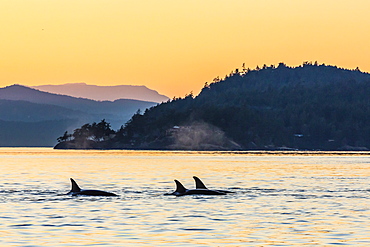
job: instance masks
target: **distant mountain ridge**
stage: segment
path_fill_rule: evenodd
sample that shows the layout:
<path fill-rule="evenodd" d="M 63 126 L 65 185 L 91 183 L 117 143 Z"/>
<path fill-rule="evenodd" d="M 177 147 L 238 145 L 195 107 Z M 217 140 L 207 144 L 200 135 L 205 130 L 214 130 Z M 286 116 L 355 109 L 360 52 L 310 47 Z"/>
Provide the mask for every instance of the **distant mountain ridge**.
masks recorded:
<path fill-rule="evenodd" d="M 16 100 L 8 100 L 0 99 L 0 119 L 5 121 L 36 122 L 48 120 L 74 119 L 88 118 L 88 114 L 82 111 L 74 110 L 59 106 L 55 105 L 45 104 L 32 103 L 28 101 Z"/>
<path fill-rule="evenodd" d="M 157 102 L 144 101 L 127 99 L 121 99 L 113 101 L 99 101 L 83 98 L 78 98 L 66 95 L 56 94 L 46 92 L 20 85 L 16 84 L 4 88 L 0 88 L 0 99 L 9 100 L 18 100 L 25 101 L 33 103 L 42 104 L 47 104 L 54 105 L 81 111 L 85 111 L 88 113 L 98 114 L 105 113 L 103 114 L 118 113 L 116 111 L 125 112 L 122 107 L 127 108 L 124 110 L 135 111 L 141 106 L 142 102 L 146 105 L 153 105 Z"/>
<path fill-rule="evenodd" d="M 89 85 L 85 83 L 66 83 L 68 84 L 56 85 L 46 85 L 32 86 L 32 88 L 51 93 L 58 94 L 66 95 L 76 97 L 90 99 L 100 101 L 112 101 L 120 99 L 131 99 L 138 100 L 155 102 L 159 103 L 167 101 L 169 99 L 167 96 L 159 94 L 157 91 L 150 89 L 145 86 L 122 85 L 110 86 L 105 86 Z"/>
<path fill-rule="evenodd" d="M 116 129 L 125 124 L 135 112 L 139 110 L 143 111 L 148 108 L 157 104 L 156 102 L 145 101 L 126 99 L 121 99 L 113 101 L 99 101 L 63 95 L 49 93 L 20 85 L 12 85 L 0 89 L 0 146 L 51 146 L 55 145 L 56 139 L 60 134 L 66 130 L 70 130 L 88 122 L 98 122 L 104 118 L 111 124 L 112 128 Z"/>

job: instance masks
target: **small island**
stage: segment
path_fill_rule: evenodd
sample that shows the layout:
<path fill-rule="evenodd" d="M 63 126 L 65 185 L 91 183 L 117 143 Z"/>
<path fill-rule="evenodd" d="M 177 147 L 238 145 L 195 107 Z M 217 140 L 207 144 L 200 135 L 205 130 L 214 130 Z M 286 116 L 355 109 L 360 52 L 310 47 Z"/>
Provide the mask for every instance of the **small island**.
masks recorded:
<path fill-rule="evenodd" d="M 152 107 L 142 112 L 138 111 L 119 130 L 114 130 L 104 119 L 98 123 L 86 124 L 70 133 L 66 132 L 59 138 L 55 149 L 137 149 L 160 150 L 327 150 L 368 151 L 370 147 L 370 74 L 362 72 L 358 68 L 351 70 L 323 64 L 304 62 L 301 66 L 289 67 L 283 63 L 251 69 L 243 66 L 221 79 L 217 77 L 210 83 L 206 82 L 200 94 L 195 96 L 191 93 L 182 98 L 176 98 Z"/>

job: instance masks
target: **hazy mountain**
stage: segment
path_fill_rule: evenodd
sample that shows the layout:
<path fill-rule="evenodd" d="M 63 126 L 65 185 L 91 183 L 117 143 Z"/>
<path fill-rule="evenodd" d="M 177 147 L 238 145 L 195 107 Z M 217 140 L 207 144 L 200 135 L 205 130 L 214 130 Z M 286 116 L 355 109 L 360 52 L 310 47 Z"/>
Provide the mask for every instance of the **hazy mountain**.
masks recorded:
<path fill-rule="evenodd" d="M 60 136 L 60 132 L 70 128 L 70 126 L 75 126 L 76 124 L 75 120 L 67 119 L 62 119 L 58 120 L 51 120 L 35 122 L 9 121 L 0 120 L 0 147 L 50 147 L 56 144 L 56 139 Z"/>
<path fill-rule="evenodd" d="M 49 93 L 19 85 L 14 85 L 3 88 L 0 88 L 0 146 L 50 146 L 54 145 L 58 136 L 63 132 L 67 130 L 71 130 L 85 123 L 92 122 L 98 122 L 104 118 L 111 124 L 112 128 L 117 129 L 127 121 L 133 114 L 139 110 L 143 111 L 148 108 L 157 104 L 156 102 L 151 102 L 135 100 L 123 99 L 112 101 L 99 101 Z"/>
<path fill-rule="evenodd" d="M 3 88 L 0 88 L 0 99 L 19 101 L 19 100 L 33 103 L 50 105 L 54 105 L 95 115 L 108 116 L 111 114 L 119 116 L 126 120 L 139 109 L 144 109 L 156 104 L 155 102 L 141 101 L 137 100 L 123 99 L 112 101 L 98 101 L 81 98 L 76 98 L 71 96 L 54 94 L 41 91 L 20 85 L 14 85 Z"/>
<path fill-rule="evenodd" d="M 85 112 L 70 109 L 59 106 L 46 104 L 42 104 L 32 103 L 27 101 L 13 100 L 6 100 L 0 99 L 0 120 L 12 121 L 31 122 L 36 122 L 48 120 L 73 119 L 81 119 L 83 118 L 88 119 L 90 115 Z"/>
<path fill-rule="evenodd" d="M 133 99 L 138 100 L 155 102 L 160 103 L 168 100 L 168 97 L 160 94 L 156 91 L 148 88 L 144 86 L 120 85 L 114 86 L 103 86 L 89 85 L 85 83 L 67 83 L 69 84 L 57 85 L 47 85 L 33 86 L 32 88 L 51 93 L 67 95 L 75 97 L 79 97 L 89 99 L 101 101 L 113 101 L 119 99 Z"/>

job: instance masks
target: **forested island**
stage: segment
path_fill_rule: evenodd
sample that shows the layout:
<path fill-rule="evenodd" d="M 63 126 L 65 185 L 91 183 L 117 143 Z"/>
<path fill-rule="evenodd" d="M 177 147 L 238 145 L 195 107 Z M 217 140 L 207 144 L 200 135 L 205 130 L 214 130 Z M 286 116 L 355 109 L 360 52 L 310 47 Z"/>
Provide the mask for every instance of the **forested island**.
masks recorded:
<path fill-rule="evenodd" d="M 113 130 L 105 120 L 98 123 L 86 124 L 70 133 L 66 132 L 60 137 L 55 148 L 64 149 L 137 149 L 160 150 L 370 150 L 370 74 L 362 72 L 357 68 L 352 70 L 317 63 L 305 62 L 301 66 L 289 67 L 283 63 L 250 69 L 243 66 L 223 78 L 216 77 L 211 83 L 206 83 L 199 95 L 195 96 L 191 93 L 182 98 L 176 98 L 149 108 L 143 113 L 139 111 L 118 130 Z"/>

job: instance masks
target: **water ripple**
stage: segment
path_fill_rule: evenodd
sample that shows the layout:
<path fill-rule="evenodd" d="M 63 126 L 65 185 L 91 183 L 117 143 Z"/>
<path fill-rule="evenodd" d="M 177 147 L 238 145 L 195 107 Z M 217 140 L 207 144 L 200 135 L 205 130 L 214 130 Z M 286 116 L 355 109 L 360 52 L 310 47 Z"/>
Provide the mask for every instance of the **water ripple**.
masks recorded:
<path fill-rule="evenodd" d="M 339 245 L 370 246 L 370 229 L 366 226 L 370 220 L 370 161 L 370 157 L 364 156 L 339 157 L 323 156 L 269 156 L 227 155 L 214 153 L 204 154 L 189 153 L 178 155 L 167 153 L 155 154 L 135 152 L 122 154 L 118 151 L 83 151 L 55 153 L 51 151 L 38 155 L 34 153 L 28 157 L 22 154 L 22 163 L 16 157 L 2 160 L 0 174 L 3 180 L 0 186 L 0 246 L 278 246 L 322 246 Z M 194 187 L 193 175 L 200 176 L 209 188 L 227 189 L 237 193 L 220 196 L 163 196 L 174 190 L 173 179 L 180 179 L 189 189 Z M 95 188 L 116 192 L 120 196 L 115 198 L 82 196 L 76 197 L 65 195 L 71 188 L 68 180 L 71 176 L 78 178 L 86 188 Z"/>

